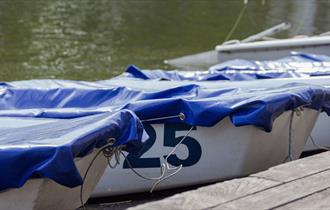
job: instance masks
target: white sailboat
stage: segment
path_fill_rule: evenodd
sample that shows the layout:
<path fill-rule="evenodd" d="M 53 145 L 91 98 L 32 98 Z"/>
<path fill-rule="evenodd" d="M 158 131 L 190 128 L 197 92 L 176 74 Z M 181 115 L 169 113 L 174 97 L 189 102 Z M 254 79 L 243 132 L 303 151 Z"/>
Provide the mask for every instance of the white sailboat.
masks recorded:
<path fill-rule="evenodd" d="M 165 63 L 181 69 L 192 70 L 205 70 L 212 66 L 225 61 L 240 58 L 238 59 L 257 60 L 274 60 L 286 56 L 293 51 L 326 55 L 330 55 L 329 46 L 330 48 L 330 32 L 326 32 L 317 36 L 299 36 L 291 38 L 283 39 L 260 40 L 268 36 L 290 28 L 290 23 L 282 23 L 257 34 L 251 36 L 243 40 L 234 40 L 226 42 L 220 45 L 215 46 L 214 50 L 199 53 L 195 54 L 167 60 L 164 61 Z"/>

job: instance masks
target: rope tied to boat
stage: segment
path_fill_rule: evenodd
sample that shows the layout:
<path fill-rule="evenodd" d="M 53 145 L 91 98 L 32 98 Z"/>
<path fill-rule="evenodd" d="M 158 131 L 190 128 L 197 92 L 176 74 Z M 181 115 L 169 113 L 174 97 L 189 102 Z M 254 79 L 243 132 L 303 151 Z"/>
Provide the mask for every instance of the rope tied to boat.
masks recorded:
<path fill-rule="evenodd" d="M 164 161 L 165 162 L 161 164 L 160 169 L 160 173 L 161 173 L 159 177 L 155 177 L 153 178 L 147 177 L 136 171 L 132 166 L 130 162 L 127 158 L 125 154 L 122 151 L 121 153 L 127 162 L 131 170 L 138 176 L 146 180 L 156 181 L 152 186 L 149 192 L 152 193 L 157 186 L 163 181 L 173 176 L 182 170 L 183 166 L 182 164 L 176 167 L 171 167 L 168 161 L 169 156 L 173 154 L 177 149 L 179 145 L 183 142 L 190 133 L 193 130 L 194 126 L 192 126 L 189 131 L 185 134 L 175 147 L 169 152 Z M 175 170 L 171 173 L 167 173 L 167 172 Z M 169 174 L 167 175 L 165 177 L 165 174 Z"/>
<path fill-rule="evenodd" d="M 303 107 L 299 107 L 297 108 L 292 110 L 290 116 L 289 128 L 288 141 L 288 155 L 284 160 L 283 162 L 291 161 L 295 160 L 294 159 L 292 148 L 292 144 L 293 122 L 295 114 L 298 116 L 300 116 L 302 115 Z"/>
<path fill-rule="evenodd" d="M 182 112 L 177 115 L 168 116 L 164 117 L 153 118 L 149 119 L 141 120 L 141 122 L 148 122 L 162 120 L 170 119 L 174 118 L 178 118 L 182 121 L 185 120 L 185 116 Z"/>
<path fill-rule="evenodd" d="M 120 163 L 120 153 L 124 158 L 124 159 L 128 164 L 131 170 L 138 176 L 144 179 L 149 180 L 156 181 L 150 189 L 151 194 L 158 184 L 167 179 L 173 176 L 179 172 L 183 168 L 182 164 L 176 167 L 171 167 L 168 161 L 168 157 L 174 153 L 177 149 L 179 145 L 183 142 L 193 129 L 194 125 L 189 130 L 169 153 L 165 159 L 165 163 L 162 163 L 160 167 L 160 177 L 147 177 L 136 171 L 132 166 L 132 165 L 122 150 L 125 148 L 125 145 L 122 145 L 115 147 L 112 146 L 116 143 L 116 139 L 111 137 L 107 140 L 107 144 L 100 148 L 93 158 L 88 167 L 83 177 L 83 181 L 80 190 L 80 197 L 81 207 L 85 210 L 85 207 L 83 199 L 83 189 L 86 178 L 88 173 L 95 161 L 98 156 L 103 152 L 103 156 L 107 158 L 108 166 L 111 168 L 116 168 Z M 149 122 L 161 120 L 175 118 L 179 118 L 182 122 L 186 117 L 182 112 L 177 115 L 154 118 L 151 119 L 141 120 L 143 122 Z M 113 165 L 110 161 L 114 159 L 115 163 Z M 172 174 L 167 172 L 175 170 Z"/>
<path fill-rule="evenodd" d="M 312 143 L 316 148 L 321 150 L 330 151 L 330 148 L 322 146 L 315 142 L 315 141 L 311 134 L 310 133 L 309 138 L 310 138 Z"/>
<path fill-rule="evenodd" d="M 229 32 L 225 38 L 223 42 L 224 43 L 226 43 L 232 36 L 236 30 L 247 8 L 248 2 L 248 0 L 244 0 L 244 4 L 237 18 L 234 23 L 234 24 Z"/>
<path fill-rule="evenodd" d="M 176 167 L 171 167 L 168 161 L 169 156 L 173 154 L 177 149 L 181 143 L 185 140 L 192 130 L 193 130 L 194 126 L 192 126 L 187 132 L 175 146 L 166 156 L 164 163 L 161 163 L 160 170 L 160 176 L 156 177 L 148 177 L 140 173 L 133 168 L 132 165 L 129 160 L 123 152 L 121 150 L 121 153 L 125 160 L 128 164 L 129 167 L 133 172 L 135 174 L 141 178 L 146 179 L 144 180 L 156 181 L 152 186 L 149 192 L 152 193 L 159 184 L 163 181 L 170 178 L 178 173 L 182 170 L 183 166 L 182 164 Z M 147 122 L 161 120 L 175 118 L 179 118 L 182 122 L 186 118 L 184 114 L 180 113 L 177 115 L 149 119 L 145 120 L 142 120 L 142 122 Z M 175 171 L 171 173 L 170 172 L 170 171 Z"/>
<path fill-rule="evenodd" d="M 330 151 L 330 148 L 322 146 L 317 143 L 312 136 L 312 134 L 310 134 L 309 137 L 310 138 L 312 143 L 316 148 L 321 150 Z M 325 100 L 325 94 L 323 94 L 322 101 L 323 103 Z M 319 115 L 322 111 L 322 108 L 320 107 L 319 111 L 318 109 L 318 113 Z"/>
<path fill-rule="evenodd" d="M 85 181 L 87 176 L 97 157 L 102 153 L 109 160 L 109 158 L 112 158 L 114 154 L 115 154 L 122 150 L 124 146 L 122 145 L 117 147 L 113 147 L 113 146 L 116 142 L 116 139 L 111 137 L 107 140 L 107 141 L 106 145 L 105 145 L 98 150 L 100 151 L 97 152 L 88 166 L 86 171 L 85 172 L 83 177 L 82 182 L 80 189 L 80 200 L 82 209 L 86 210 L 85 209 L 85 207 L 83 199 L 83 190 Z M 109 163 L 109 161 L 107 162 Z"/>

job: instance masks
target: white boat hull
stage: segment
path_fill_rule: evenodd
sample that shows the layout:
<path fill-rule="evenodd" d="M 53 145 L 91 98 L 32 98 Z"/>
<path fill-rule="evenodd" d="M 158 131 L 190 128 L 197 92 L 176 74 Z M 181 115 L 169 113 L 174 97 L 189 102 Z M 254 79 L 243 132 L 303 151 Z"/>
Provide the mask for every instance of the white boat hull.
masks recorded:
<path fill-rule="evenodd" d="M 325 113 L 321 113 L 318 118 L 318 120 L 317 120 L 310 136 L 305 146 L 303 151 L 311 151 L 320 149 L 325 147 L 330 148 L 330 133 L 329 129 L 330 121 L 330 117 Z M 312 141 L 313 139 L 314 141 L 314 142 Z"/>
<path fill-rule="evenodd" d="M 330 36 L 322 36 L 318 37 L 309 37 L 299 38 L 283 39 L 267 41 L 262 41 L 247 43 L 241 43 L 233 45 L 220 45 L 215 48 L 218 54 L 217 58 L 218 58 L 217 62 L 220 63 L 229 60 L 234 59 L 261 60 L 273 60 L 277 59 L 282 58 L 289 55 L 293 51 L 316 54 L 330 55 L 329 46 L 330 48 Z"/>
<path fill-rule="evenodd" d="M 330 48 L 330 36 L 317 36 L 315 37 L 294 38 L 266 41 L 259 41 L 247 43 L 241 43 L 226 45 L 218 45 L 215 50 L 189 55 L 174 59 L 166 60 L 165 63 L 179 68 L 193 70 L 205 70 L 212 66 L 232 59 L 263 60 L 275 60 L 289 55 L 293 51 L 317 54 L 330 55 L 329 46 Z"/>
<path fill-rule="evenodd" d="M 168 88 L 175 87 L 181 85 L 185 85 L 193 83 L 208 88 L 253 88 L 273 88 L 290 83 L 302 83 L 330 87 L 330 76 L 318 76 L 320 77 L 298 78 L 285 78 L 265 79 L 249 81 L 216 81 L 218 82 L 210 81 L 197 82 L 193 81 L 161 81 L 163 82 L 155 81 L 151 81 L 131 80 L 126 86 L 134 89 L 149 90 L 162 90 Z M 318 146 L 315 146 L 312 142 L 310 138 L 306 144 L 304 151 L 310 151 L 319 149 L 319 147 L 330 147 L 330 138 L 329 140 L 330 132 L 329 128 L 330 122 L 330 117 L 325 113 L 321 113 L 316 123 L 311 135 L 315 142 Z M 117 85 L 124 83 L 119 79 L 117 80 L 112 80 L 110 84 Z"/>
<path fill-rule="evenodd" d="M 80 186 L 74 188 L 70 188 L 59 184 L 49 179 L 43 178 L 29 179 L 21 188 L 10 189 L 0 192 L 0 209 L 13 210 L 26 210 L 63 209 L 75 209 L 81 206 L 80 193 Z M 106 158 L 102 154 L 97 157 L 88 174 L 86 177 L 83 189 L 83 202 L 85 203 L 94 189 L 97 183 L 103 174 L 107 164 Z M 94 152 L 82 158 L 76 159 L 75 163 L 82 177 L 97 151 Z"/>
<path fill-rule="evenodd" d="M 173 177 L 160 183 L 156 190 L 165 189 L 224 180 L 242 176 L 260 171 L 281 163 L 285 161 L 289 154 L 289 127 L 291 112 L 289 111 L 284 113 L 275 120 L 272 132 L 268 133 L 254 126 L 249 126 L 235 127 L 228 117 L 223 120 L 213 127 L 198 127 L 189 134 L 190 138 L 185 140 L 182 145 L 180 145 L 172 158 L 171 162 L 176 164 L 181 163 L 186 165 L 182 170 Z M 150 177 L 158 177 L 160 174 L 160 169 L 155 164 L 161 161 L 160 157 L 166 156 L 175 146 L 174 142 L 180 140 L 179 136 L 184 136 L 189 128 L 189 126 L 183 130 L 175 132 L 175 128 L 165 128 L 164 124 L 152 125 L 155 131 L 155 135 L 153 134 L 155 138 L 155 142 L 138 160 L 132 159 L 135 170 L 144 175 Z M 122 164 L 111 170 L 107 170 L 101 179 L 92 195 L 94 197 L 110 196 L 117 195 L 149 191 L 154 181 L 145 180 L 137 176 L 126 166 Z M 292 130 L 292 154 L 295 159 L 299 157 L 317 118 L 319 112 L 309 109 L 304 109 L 300 116 L 295 115 L 293 119 Z M 165 139 L 163 133 L 167 133 Z"/>

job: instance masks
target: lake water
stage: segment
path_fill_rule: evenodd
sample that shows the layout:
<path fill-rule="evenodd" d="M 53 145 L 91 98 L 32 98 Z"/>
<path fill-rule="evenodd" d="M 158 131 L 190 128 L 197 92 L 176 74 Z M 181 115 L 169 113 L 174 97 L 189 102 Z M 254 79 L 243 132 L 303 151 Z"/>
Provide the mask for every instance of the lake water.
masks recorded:
<path fill-rule="evenodd" d="M 163 60 L 211 49 L 217 44 L 222 43 L 230 30 L 244 5 L 242 0 L 192 0 L 188 1 L 176 0 L 80 0 L 0 0 L 0 80 L 5 81 L 29 79 L 52 78 L 87 80 L 107 79 L 119 74 L 130 64 L 134 64 L 144 68 L 171 68 L 163 64 Z M 290 21 L 293 25 L 290 31 L 280 34 L 281 38 L 298 34 L 312 35 L 330 30 L 330 0 L 250 0 L 241 21 L 231 39 L 241 39 L 274 25 L 284 21 Z"/>

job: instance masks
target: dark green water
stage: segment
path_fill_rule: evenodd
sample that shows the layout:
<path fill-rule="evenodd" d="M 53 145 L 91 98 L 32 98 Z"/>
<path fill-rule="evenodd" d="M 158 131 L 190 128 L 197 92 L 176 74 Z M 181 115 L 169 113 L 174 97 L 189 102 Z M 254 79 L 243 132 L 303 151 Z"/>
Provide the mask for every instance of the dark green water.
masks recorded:
<path fill-rule="evenodd" d="M 135 64 L 144 68 L 169 68 L 162 63 L 163 59 L 180 56 L 210 49 L 224 40 L 243 6 L 243 0 L 108 0 L 0 0 L 0 80 L 4 81 L 41 78 L 54 78 L 90 80 L 106 79 L 119 74 L 130 64 Z M 330 0 L 249 0 L 248 7 L 244 16 L 232 38 L 240 39 L 283 21 L 291 21 L 295 27 L 280 36 L 291 36 L 297 34 L 315 34 L 330 30 Z"/>

